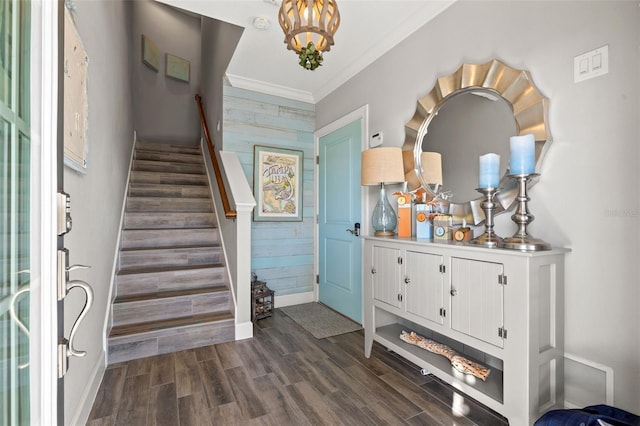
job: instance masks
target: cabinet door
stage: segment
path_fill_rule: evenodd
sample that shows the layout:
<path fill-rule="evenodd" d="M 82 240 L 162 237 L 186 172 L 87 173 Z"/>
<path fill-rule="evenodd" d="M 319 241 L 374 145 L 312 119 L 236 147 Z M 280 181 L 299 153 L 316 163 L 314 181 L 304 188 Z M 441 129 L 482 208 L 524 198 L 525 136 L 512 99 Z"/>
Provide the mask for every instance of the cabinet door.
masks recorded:
<path fill-rule="evenodd" d="M 400 250 L 386 247 L 374 246 L 373 251 L 372 275 L 373 287 L 373 295 L 374 299 L 384 302 L 395 307 L 400 308 L 402 304 L 402 298 L 400 292 L 401 255 Z"/>
<path fill-rule="evenodd" d="M 503 265 L 494 263 L 453 257 L 451 267 L 451 325 L 453 329 L 495 345 L 503 348 L 502 330 L 503 326 L 503 285 L 499 283 L 499 278 L 503 273 Z"/>
<path fill-rule="evenodd" d="M 444 301 L 443 296 L 444 282 L 443 273 L 440 272 L 443 261 L 442 256 L 410 251 L 406 251 L 405 274 L 403 281 L 405 286 L 405 307 L 406 311 L 439 324 L 443 324 L 444 320 Z"/>

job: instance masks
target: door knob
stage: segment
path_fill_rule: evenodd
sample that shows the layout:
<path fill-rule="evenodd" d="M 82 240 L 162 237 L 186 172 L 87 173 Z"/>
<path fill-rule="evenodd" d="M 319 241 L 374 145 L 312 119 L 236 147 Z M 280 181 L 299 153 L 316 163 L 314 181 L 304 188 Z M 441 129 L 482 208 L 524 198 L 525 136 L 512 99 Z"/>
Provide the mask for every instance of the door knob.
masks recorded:
<path fill-rule="evenodd" d="M 450 291 L 450 295 L 452 296 L 456 296 L 457 294 L 457 290 L 455 289 L 451 289 Z"/>

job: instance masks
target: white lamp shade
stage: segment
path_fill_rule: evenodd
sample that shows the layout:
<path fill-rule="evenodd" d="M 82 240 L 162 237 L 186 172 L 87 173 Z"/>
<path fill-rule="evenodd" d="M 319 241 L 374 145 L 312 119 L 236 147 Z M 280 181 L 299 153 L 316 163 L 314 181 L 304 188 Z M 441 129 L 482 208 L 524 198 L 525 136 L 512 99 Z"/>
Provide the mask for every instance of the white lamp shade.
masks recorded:
<path fill-rule="evenodd" d="M 400 147 L 380 147 L 369 149 L 362 152 L 361 171 L 361 185 L 378 185 L 382 183 L 395 183 L 404 182 L 404 171 L 402 151 Z"/>

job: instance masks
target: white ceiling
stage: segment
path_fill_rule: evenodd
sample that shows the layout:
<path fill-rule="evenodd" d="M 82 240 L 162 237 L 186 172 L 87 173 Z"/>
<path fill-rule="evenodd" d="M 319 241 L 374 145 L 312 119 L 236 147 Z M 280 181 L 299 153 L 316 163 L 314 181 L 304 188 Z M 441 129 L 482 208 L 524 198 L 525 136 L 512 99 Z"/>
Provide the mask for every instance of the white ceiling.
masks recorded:
<path fill-rule="evenodd" d="M 227 70 L 227 75 L 231 85 L 311 103 L 316 103 L 456 1 L 453 0 L 337 0 L 341 22 L 334 39 L 335 44 L 329 52 L 325 52 L 322 66 L 313 71 L 306 70 L 299 66 L 297 54 L 287 49 L 284 43 L 284 35 L 277 19 L 280 0 L 159 0 L 165 3 L 195 13 L 231 23 L 245 28 L 237 48 Z M 260 16 L 268 18 L 271 23 L 269 30 L 254 29 L 253 20 Z"/>

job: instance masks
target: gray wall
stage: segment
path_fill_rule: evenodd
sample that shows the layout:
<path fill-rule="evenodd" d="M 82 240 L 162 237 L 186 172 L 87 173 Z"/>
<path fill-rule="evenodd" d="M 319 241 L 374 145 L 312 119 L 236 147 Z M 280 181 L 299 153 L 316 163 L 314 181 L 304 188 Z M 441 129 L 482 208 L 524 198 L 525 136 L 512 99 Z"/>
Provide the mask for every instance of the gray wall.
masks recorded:
<path fill-rule="evenodd" d="M 201 32 L 201 40 L 202 74 L 207 76 L 201 83 L 201 93 L 210 133 L 217 150 L 221 148 L 222 134 L 223 108 L 223 98 L 224 94 L 223 85 L 226 70 L 235 50 L 244 29 L 238 26 L 207 17 L 202 17 Z M 217 127 L 220 122 L 220 128 Z"/>
<path fill-rule="evenodd" d="M 196 144 L 200 135 L 200 125 L 194 97 L 200 88 L 201 63 L 200 59 L 201 49 L 200 18 L 189 15 L 169 6 L 148 0 L 137 0 L 131 2 L 133 6 L 133 69 L 134 83 L 133 87 L 134 123 L 139 139 L 180 144 Z M 186 83 L 166 76 L 165 53 L 174 55 L 190 61 L 190 82 Z M 160 55 L 160 66 L 157 72 L 141 62 L 141 38 L 143 34 L 151 39 L 158 47 Z"/>
<path fill-rule="evenodd" d="M 81 412 L 92 405 L 94 393 L 100 382 L 105 360 L 104 327 L 109 310 L 109 290 L 120 223 L 121 212 L 133 140 L 131 73 L 131 48 L 140 45 L 131 41 L 131 3 L 122 1 L 76 1 L 76 25 L 89 57 L 88 76 L 88 139 L 89 150 L 86 174 L 81 175 L 66 167 L 64 173 L 64 188 L 71 196 L 73 229 L 65 238 L 65 244 L 70 252 L 70 263 L 90 265 L 91 269 L 71 272 L 71 278 L 86 280 L 92 287 L 95 294 L 94 305 L 78 330 L 75 348 L 89 352 L 82 358 L 71 358 L 69 371 L 65 379 L 65 416 L 67 424 L 83 419 L 77 417 L 89 414 Z M 65 300 L 66 335 L 85 302 L 81 290 L 73 290 Z"/>
<path fill-rule="evenodd" d="M 316 128 L 320 128 L 363 104 L 370 104 L 371 132 L 384 131 L 387 146 L 401 146 L 404 139 L 404 125 L 413 115 L 417 99 L 430 91 L 437 77 L 450 74 L 462 63 L 481 63 L 496 58 L 515 68 L 530 70 L 535 84 L 550 100 L 549 120 L 553 139 L 541 170 L 541 180 L 530 192 L 530 210 L 537 217 L 529 229 L 532 234 L 558 246 L 570 247 L 566 268 L 565 311 L 566 351 L 613 368 L 615 375 L 615 405 L 636 412 L 640 404 L 640 288 L 638 284 L 640 251 L 638 221 L 640 217 L 639 168 L 640 112 L 639 79 L 640 9 L 636 1 L 612 2 L 519 2 L 463 1 L 455 4 L 316 105 Z M 602 77 L 573 84 L 573 56 L 609 44 L 610 73 Z M 497 218 L 496 231 L 502 235 L 511 235 L 516 229 L 506 214 Z M 579 382 L 580 377 L 568 378 Z"/>

